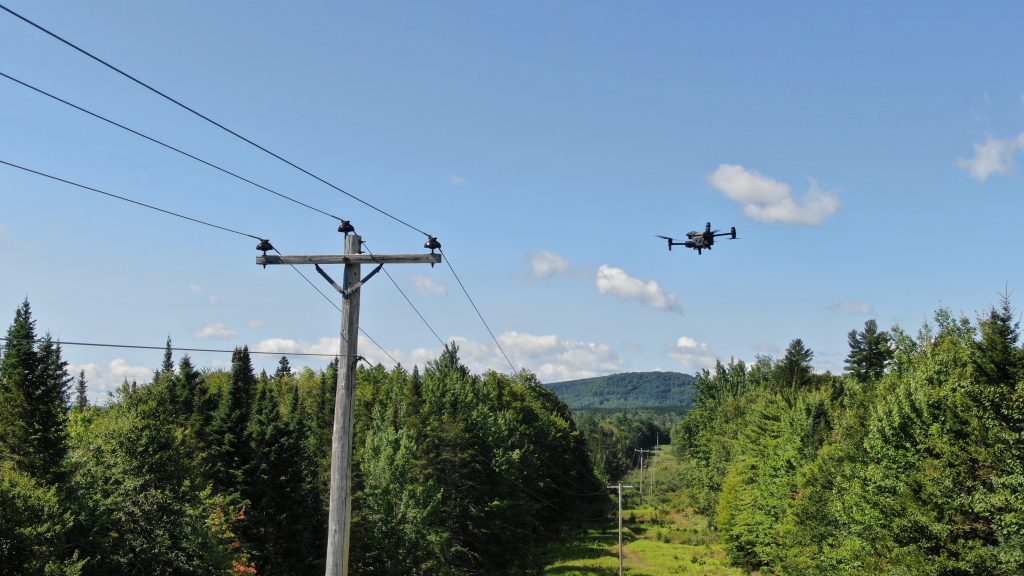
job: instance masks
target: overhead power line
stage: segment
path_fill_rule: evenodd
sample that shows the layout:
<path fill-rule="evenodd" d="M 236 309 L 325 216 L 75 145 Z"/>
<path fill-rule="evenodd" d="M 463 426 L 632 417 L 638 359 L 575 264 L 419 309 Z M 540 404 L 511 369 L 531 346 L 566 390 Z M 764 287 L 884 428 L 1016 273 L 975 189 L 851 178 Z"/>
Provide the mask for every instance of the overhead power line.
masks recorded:
<path fill-rule="evenodd" d="M 102 65 L 211 124 L 286 164 L 358 202 L 395 221 L 429 238 L 429 234 L 396 216 L 345 190 L 261 145 L 218 122 L 210 117 L 185 104 L 148 84 L 37 23 L 1 4 L 0 9 L 8 13 L 84 55 Z"/>
<path fill-rule="evenodd" d="M 383 215 L 431 239 L 435 238 L 423 230 L 398 217 L 347 191 L 233 130 L 150 85 L 39 24 L 0 3 L 0 8 L 4 11 L 102 65 L 194 115 L 284 163 Z M 460 286 L 482 323 L 513 372 L 515 368 L 464 285 L 446 257 L 445 260 Z M 5 75 L 9 79 L 14 79 Z"/>
<path fill-rule="evenodd" d="M 62 346 L 74 346 L 148 350 L 166 350 L 168 346 L 156 346 L 104 343 L 73 341 L 67 341 L 56 339 L 53 342 Z M 247 350 L 251 354 L 285 356 L 296 356 L 332 358 L 339 357 L 339 354 L 310 353 L 273 351 Z M 171 346 L 171 351 L 186 352 L 223 353 L 233 353 L 237 349 L 218 349 Z M 39 338 L 34 340 L 14 339 L 0 337 L 0 341 L 9 342 L 29 342 L 35 344 L 45 342 Z"/>
<path fill-rule="evenodd" d="M 382 269 L 394 286 L 403 297 L 428 329 L 435 337 L 443 348 L 445 344 L 444 340 L 440 338 L 438 334 L 421 313 L 404 291 L 389 273 L 386 266 L 382 267 Z M 367 242 L 362 242 L 363 246 L 372 257 L 373 254 L 366 243 Z"/>
<path fill-rule="evenodd" d="M 255 235 L 250 234 L 195 218 L 118 195 L 45 173 L 0 159 L 0 163 L 27 172 L 96 193 L 127 202 L 159 212 L 205 226 L 262 241 L 266 239 Z"/>
<path fill-rule="evenodd" d="M 465 287 L 461 279 L 452 266 L 448 255 L 441 251 L 445 262 L 450 270 L 481 321 L 502 355 L 508 363 L 512 373 L 516 372 L 515 368 L 508 356 L 486 321 L 475 303 Z"/>
<path fill-rule="evenodd" d="M 266 239 L 250 234 L 171 211 L 82 184 L 35 170 L 0 159 L 0 163 L 20 170 L 106 196 L 192 222 L 223 231 L 262 241 Z M 390 353 L 367 333 L 360 328 L 361 333 L 372 343 L 380 349 L 395 365 L 399 364 Z M 311 286 L 318 292 L 333 306 L 338 309 L 337 305 L 332 301 L 303 274 L 296 267 L 291 267 Z M 277 249 L 273 248 L 276 253 L 281 254 Z"/>
<path fill-rule="evenodd" d="M 222 167 L 162 141 L 150 136 L 75 104 L 37 87 L 24 82 L 1 71 L 0 75 L 20 85 L 102 121 L 133 134 L 221 172 L 256 187 L 289 201 L 334 219 L 342 222 L 343 219 L 292 197 L 260 184 Z"/>

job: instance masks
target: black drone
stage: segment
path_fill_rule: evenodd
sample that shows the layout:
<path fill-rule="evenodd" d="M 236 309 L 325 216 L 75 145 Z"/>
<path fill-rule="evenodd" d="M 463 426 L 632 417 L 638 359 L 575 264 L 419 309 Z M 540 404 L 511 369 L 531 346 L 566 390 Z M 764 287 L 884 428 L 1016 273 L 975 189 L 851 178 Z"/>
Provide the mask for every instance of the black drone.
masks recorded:
<path fill-rule="evenodd" d="M 729 232 L 722 232 L 718 230 L 711 230 L 711 222 L 708 222 L 704 231 L 692 231 L 687 233 L 687 240 L 679 242 L 670 237 L 658 235 L 657 237 L 667 240 L 668 248 L 671 251 L 673 245 L 681 245 L 687 248 L 695 249 L 700 256 L 703 250 L 710 250 L 714 243 L 716 237 L 726 236 L 732 239 L 737 239 L 735 227 L 731 227 Z"/>

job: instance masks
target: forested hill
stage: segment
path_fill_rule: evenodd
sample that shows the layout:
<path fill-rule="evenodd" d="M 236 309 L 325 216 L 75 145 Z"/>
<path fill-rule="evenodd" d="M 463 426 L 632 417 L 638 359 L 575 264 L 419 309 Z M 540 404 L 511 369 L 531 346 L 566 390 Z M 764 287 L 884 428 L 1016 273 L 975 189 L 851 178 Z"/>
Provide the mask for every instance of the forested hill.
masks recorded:
<path fill-rule="evenodd" d="M 689 407 L 692 402 L 694 377 L 686 374 L 673 372 L 635 372 L 546 384 L 545 386 L 554 392 L 572 409 L 604 408 Z"/>

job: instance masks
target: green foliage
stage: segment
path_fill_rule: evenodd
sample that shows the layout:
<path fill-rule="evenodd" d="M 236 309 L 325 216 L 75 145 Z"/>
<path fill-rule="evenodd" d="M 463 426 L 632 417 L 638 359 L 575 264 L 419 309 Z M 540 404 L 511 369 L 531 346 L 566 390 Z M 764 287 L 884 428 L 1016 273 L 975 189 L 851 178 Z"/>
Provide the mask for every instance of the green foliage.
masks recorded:
<path fill-rule="evenodd" d="M 56 487 L 47 487 L 15 467 L 11 461 L 0 462 L 0 576 L 10 576 L 79 575 L 85 560 L 80 560 L 77 552 L 67 552 L 72 545 L 69 538 L 73 521 L 72 516 L 65 506 Z"/>
<path fill-rule="evenodd" d="M 88 558 L 86 574 L 120 575 L 145 574 L 203 575 L 222 574 L 231 567 L 230 533 L 218 527 L 218 520 L 229 507 L 227 501 L 204 487 L 194 465 L 194 460 L 181 444 L 181 431 L 166 418 L 157 390 L 143 387 L 129 401 L 101 410 L 76 411 L 72 414 L 70 464 L 73 470 L 70 487 L 76 496 L 74 506 L 78 534 L 84 557 Z"/>
<path fill-rule="evenodd" d="M 1022 355 L 1012 309 L 1005 298 L 976 324 L 941 308 L 935 315 L 935 329 L 926 324 L 915 341 L 896 326 L 888 335 L 868 322 L 863 332 L 851 332 L 850 375 L 844 379 L 816 376 L 798 367 L 810 359 L 810 351 L 794 342 L 781 362 L 762 361 L 773 377 L 758 381 L 736 367 L 698 375 L 696 409 L 674 428 L 675 451 L 692 461 L 696 500 L 703 510 L 713 510 L 729 554 L 739 565 L 766 573 L 807 575 L 826 574 L 1018 574 L 1024 572 L 1024 501 L 1020 489 L 1024 484 L 1024 407 Z"/>
<path fill-rule="evenodd" d="M 616 374 L 607 376 L 546 384 L 547 389 L 553 390 L 572 410 L 596 408 L 618 409 L 660 407 L 681 408 L 689 407 L 693 397 L 692 385 L 694 378 L 688 375 L 674 372 L 641 372 Z"/>

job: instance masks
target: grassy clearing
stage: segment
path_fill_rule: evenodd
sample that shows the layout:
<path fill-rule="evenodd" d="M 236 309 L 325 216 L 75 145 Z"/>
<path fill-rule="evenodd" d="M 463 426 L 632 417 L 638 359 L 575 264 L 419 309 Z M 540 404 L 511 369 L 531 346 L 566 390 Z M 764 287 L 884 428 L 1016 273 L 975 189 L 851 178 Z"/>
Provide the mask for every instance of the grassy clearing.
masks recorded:
<path fill-rule="evenodd" d="M 636 576 L 688 575 L 717 576 L 741 576 L 745 572 L 730 566 L 726 555 L 705 518 L 686 507 L 687 494 L 682 484 L 681 464 L 665 450 L 659 457 L 655 498 L 651 503 L 648 495 L 641 507 L 636 491 L 625 499 L 623 513 L 624 573 Z M 571 541 L 555 545 L 548 551 L 543 574 L 551 576 L 614 576 L 618 574 L 617 531 L 613 520 L 607 528 L 589 530 Z M 638 486 L 639 476 L 635 471 L 625 482 Z"/>

